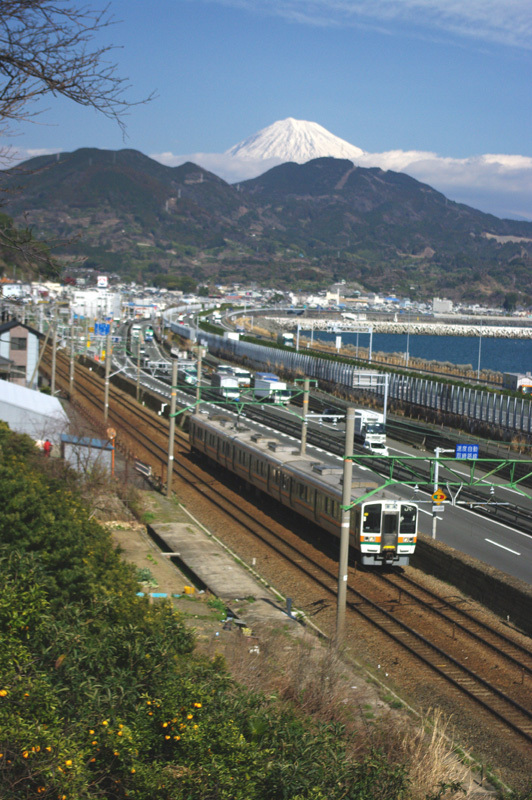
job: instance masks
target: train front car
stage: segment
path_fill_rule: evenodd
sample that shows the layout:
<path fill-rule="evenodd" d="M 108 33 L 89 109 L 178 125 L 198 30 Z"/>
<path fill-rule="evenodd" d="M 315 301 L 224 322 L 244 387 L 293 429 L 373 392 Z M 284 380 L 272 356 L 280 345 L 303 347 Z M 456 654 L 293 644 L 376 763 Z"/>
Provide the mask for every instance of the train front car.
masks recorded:
<path fill-rule="evenodd" d="M 396 566 L 408 566 L 410 556 L 414 554 L 417 537 L 418 507 L 413 503 L 399 500 L 395 497 L 387 497 L 383 499 L 369 499 L 361 504 L 359 512 L 354 514 L 358 530 L 361 564 L 370 566 L 390 564 Z"/>

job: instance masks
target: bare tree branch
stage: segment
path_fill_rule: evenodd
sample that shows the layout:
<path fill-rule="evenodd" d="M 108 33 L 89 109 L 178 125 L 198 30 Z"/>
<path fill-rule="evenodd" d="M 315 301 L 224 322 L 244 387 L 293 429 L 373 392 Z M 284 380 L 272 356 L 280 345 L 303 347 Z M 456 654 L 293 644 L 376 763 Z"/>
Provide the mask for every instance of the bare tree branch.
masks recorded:
<path fill-rule="evenodd" d="M 129 87 L 128 80 L 118 77 L 116 64 L 109 59 L 116 46 L 98 46 L 94 41 L 97 34 L 115 23 L 108 6 L 101 10 L 95 10 L 87 6 L 76 6 L 66 0 L 0 0 L 0 122 L 9 123 L 31 120 L 39 112 L 33 107 L 36 101 L 48 95 L 65 97 L 80 105 L 91 107 L 117 122 L 124 132 L 123 116 L 134 103 L 125 99 L 124 94 Z"/>
<path fill-rule="evenodd" d="M 125 93 L 130 87 L 128 80 L 117 76 L 117 67 L 110 54 L 117 49 L 114 45 L 99 46 L 96 42 L 97 35 L 115 23 L 107 5 L 99 11 L 87 5 L 77 5 L 70 0 L 0 0 L 0 136 L 13 135 L 13 126 L 20 122 L 33 120 L 43 110 L 37 102 L 48 96 L 62 96 L 82 106 L 90 107 L 116 122 L 125 136 L 124 117 L 130 107 L 147 102 L 153 98 L 154 94 L 136 103 L 125 99 Z M 50 272 L 58 272 L 58 264 L 51 258 L 48 248 L 32 239 L 31 229 L 16 230 L 8 219 L 0 215 L 0 275 L 2 271 L 2 255 L 11 252 L 15 255 L 14 259 Z M 0 160 L 6 164 L 9 159 L 9 149 L 1 147 Z"/>

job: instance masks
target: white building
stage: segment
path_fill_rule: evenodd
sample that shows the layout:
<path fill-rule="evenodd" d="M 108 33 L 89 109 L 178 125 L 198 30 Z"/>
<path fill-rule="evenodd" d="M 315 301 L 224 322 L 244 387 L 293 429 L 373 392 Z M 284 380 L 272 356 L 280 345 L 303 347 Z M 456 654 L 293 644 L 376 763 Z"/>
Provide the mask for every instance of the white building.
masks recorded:
<path fill-rule="evenodd" d="M 59 444 L 61 435 L 65 430 L 68 424 L 68 418 L 58 399 L 34 390 L 3 380 L 0 383 L 0 419 L 6 422 L 13 431 L 27 434 L 37 441 L 42 441 L 47 438 L 54 444 Z"/>
<path fill-rule="evenodd" d="M 444 313 L 451 313 L 453 310 L 453 302 L 447 299 L 433 298 L 433 314 Z"/>
<path fill-rule="evenodd" d="M 99 318 L 121 318 L 121 311 L 122 299 L 121 294 L 103 289 L 86 289 L 82 290 L 76 289 L 72 291 L 71 304 L 71 309 L 74 314 L 81 317 L 94 319 Z"/>

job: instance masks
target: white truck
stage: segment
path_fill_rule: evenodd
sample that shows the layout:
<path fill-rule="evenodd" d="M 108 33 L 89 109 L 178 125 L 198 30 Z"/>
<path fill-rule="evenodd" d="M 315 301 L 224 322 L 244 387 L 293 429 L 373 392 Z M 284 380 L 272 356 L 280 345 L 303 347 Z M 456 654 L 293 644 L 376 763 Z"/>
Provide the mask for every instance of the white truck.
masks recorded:
<path fill-rule="evenodd" d="M 290 332 L 280 332 L 277 336 L 277 343 L 282 346 L 294 347 L 294 334 Z"/>
<path fill-rule="evenodd" d="M 503 388 L 520 392 L 523 394 L 532 394 L 532 374 L 528 373 L 524 374 L 520 373 L 503 373 Z"/>
<path fill-rule="evenodd" d="M 211 385 L 213 392 L 218 397 L 227 400 L 237 400 L 240 395 L 240 388 L 237 378 L 229 374 L 216 372 L 211 375 Z"/>
<path fill-rule="evenodd" d="M 355 440 L 372 453 L 376 455 L 388 455 L 388 449 L 386 443 L 386 434 L 383 414 L 365 409 L 355 409 Z"/>
<path fill-rule="evenodd" d="M 253 397 L 257 401 L 271 402 L 275 404 L 289 404 L 291 397 L 291 393 L 285 382 L 279 380 L 278 376 L 272 373 L 256 373 L 253 380 Z"/>

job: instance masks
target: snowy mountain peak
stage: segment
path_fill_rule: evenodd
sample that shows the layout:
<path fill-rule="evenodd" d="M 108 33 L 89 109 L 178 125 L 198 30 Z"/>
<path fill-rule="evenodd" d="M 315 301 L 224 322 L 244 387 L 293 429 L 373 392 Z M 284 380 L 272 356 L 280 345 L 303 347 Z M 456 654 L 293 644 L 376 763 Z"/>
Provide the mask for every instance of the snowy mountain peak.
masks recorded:
<path fill-rule="evenodd" d="M 356 160 L 364 154 L 363 150 L 332 134 L 319 124 L 313 122 L 297 120 L 290 117 L 284 120 L 280 120 L 265 128 L 226 151 L 226 155 L 244 159 L 257 160 L 276 159 L 282 162 L 288 162 L 305 163 L 310 160 L 322 157 L 330 157 Z"/>

